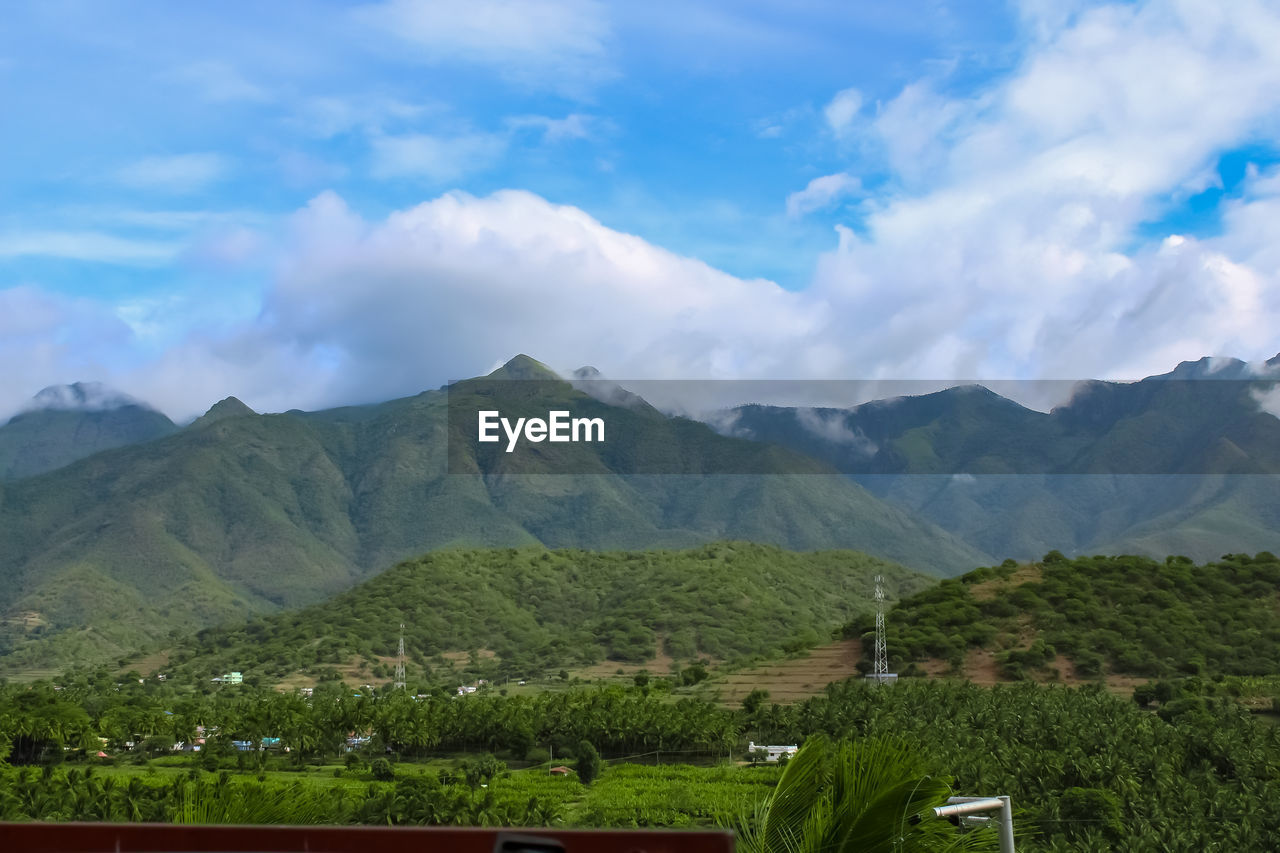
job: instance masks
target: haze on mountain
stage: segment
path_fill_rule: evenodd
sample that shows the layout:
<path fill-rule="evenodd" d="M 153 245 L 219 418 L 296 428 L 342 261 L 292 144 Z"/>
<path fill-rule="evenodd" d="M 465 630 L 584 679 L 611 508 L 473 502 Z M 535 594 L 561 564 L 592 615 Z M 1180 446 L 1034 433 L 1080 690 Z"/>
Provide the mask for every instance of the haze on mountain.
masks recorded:
<path fill-rule="evenodd" d="M 935 574 L 953 574 L 989 558 L 932 524 L 880 500 L 824 464 L 778 447 L 719 435 L 703 424 L 641 408 L 611 406 L 584 394 L 531 358 L 519 355 L 487 380 L 536 379 L 542 395 L 529 406 L 608 410 L 610 428 L 644 441 L 643 451 L 673 474 L 635 475 L 625 448 L 614 442 L 568 448 L 581 475 L 548 474 L 550 456 L 460 453 L 466 442 L 450 442 L 449 397 L 486 390 L 474 381 L 376 405 L 258 415 L 229 399 L 185 429 L 158 439 L 96 453 L 57 470 L 0 486 L 0 652 L 9 666 L 110 659 L 180 629 L 246 619 L 253 614 L 320 601 L 402 560 L 442 546 L 541 546 L 601 549 L 678 548 L 723 539 L 747 540 L 800 549 L 850 547 Z M 705 470 L 725 469 L 726 462 L 759 475 L 705 476 Z"/>

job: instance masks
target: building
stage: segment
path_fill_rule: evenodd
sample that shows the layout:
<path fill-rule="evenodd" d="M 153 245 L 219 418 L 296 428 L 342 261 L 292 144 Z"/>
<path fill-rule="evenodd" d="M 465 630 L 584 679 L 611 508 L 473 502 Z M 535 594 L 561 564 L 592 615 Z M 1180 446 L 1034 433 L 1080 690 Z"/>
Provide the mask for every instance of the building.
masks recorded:
<path fill-rule="evenodd" d="M 243 679 L 242 672 L 234 671 L 212 679 L 213 683 L 236 684 L 243 684 Z"/>
<path fill-rule="evenodd" d="M 789 758 L 795 755 L 799 749 L 798 745 L 759 745 L 749 742 L 749 753 L 754 754 L 761 750 L 765 752 L 765 760 L 768 762 L 777 762 L 784 756 Z"/>

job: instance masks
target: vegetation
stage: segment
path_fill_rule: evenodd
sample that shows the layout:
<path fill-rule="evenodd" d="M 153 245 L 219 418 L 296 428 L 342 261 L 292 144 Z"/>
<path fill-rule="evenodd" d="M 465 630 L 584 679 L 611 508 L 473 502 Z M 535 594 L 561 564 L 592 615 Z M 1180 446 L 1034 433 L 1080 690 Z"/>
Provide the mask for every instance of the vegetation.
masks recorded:
<path fill-rule="evenodd" d="M 233 669 L 265 683 L 297 671 L 319 678 L 354 660 L 370 667 L 370 680 L 390 680 L 388 665 L 378 658 L 395 652 L 401 621 L 414 682 L 455 688 L 459 678 L 523 678 L 605 659 L 641 664 L 662 653 L 682 661 L 707 656 L 721 660 L 773 655 L 817 643 L 869 603 L 875 574 L 883 574 L 891 598 L 921 590 L 932 580 L 862 553 L 838 551 L 799 553 L 744 543 L 721 543 L 685 551 L 593 552 L 536 548 L 438 551 L 400 565 L 324 604 L 254 620 L 242 627 L 205 630 L 175 646 L 165 673 L 172 678 L 187 673 L 202 682 Z M 706 677 L 706 669 L 694 663 L 680 677 L 692 684 Z M 441 653 L 487 651 L 453 665 Z"/>
<path fill-rule="evenodd" d="M 739 848 L 746 853 L 891 853 L 898 850 L 931 851 L 966 849 L 994 849 L 994 833 L 989 831 L 960 834 L 945 823 L 920 817 L 935 806 L 944 805 L 952 792 L 948 779 L 928 774 L 923 757 L 905 742 L 883 738 L 833 742 L 817 734 L 789 761 L 775 790 L 757 803 L 755 813 L 739 827 Z"/>
<path fill-rule="evenodd" d="M 933 586 L 899 602 L 888 621 L 888 644 L 892 665 L 904 671 L 912 663 L 937 658 L 958 668 L 972 648 L 994 651 L 1004 677 L 1053 676 L 1058 655 L 1071 662 L 1075 675 L 1090 679 L 1110 672 L 1155 677 L 1198 675 L 1265 675 L 1280 669 L 1280 560 L 1270 553 L 1230 555 L 1199 567 L 1181 556 L 1159 562 L 1135 556 L 1066 558 L 1053 551 L 1039 563 L 1020 566 L 1008 560 L 1003 566 L 980 569 Z M 856 636 L 874 628 L 865 616 L 849 627 Z"/>
<path fill-rule="evenodd" d="M 930 775 L 929 796 L 944 795 L 943 776 L 957 793 L 1012 796 L 1021 850 L 1265 850 L 1280 831 L 1280 818 L 1270 806 L 1280 794 L 1280 727 L 1254 719 L 1235 699 L 1230 681 L 1177 680 L 1139 703 L 1096 687 L 1068 688 L 1023 683 L 987 689 L 954 682 L 914 680 L 879 688 L 855 680 L 828 688 L 827 695 L 792 706 L 771 705 L 763 695 L 736 711 L 643 688 L 576 689 L 533 696 L 410 697 L 402 691 L 355 696 L 333 684 L 308 698 L 251 689 L 205 696 L 156 683 L 71 681 L 58 691 L 41 684 L 0 688 L 0 734 L 14 768 L 0 772 L 0 807 L 7 818 L 173 820 L 186 813 L 256 820 L 246 809 L 262 807 L 261 818 L 301 818 L 322 804 L 323 820 L 360 823 L 502 822 L 596 826 L 726 825 L 746 817 L 748 834 L 794 824 L 781 798 L 762 804 L 780 775 L 775 766 L 651 767 L 626 762 L 741 756 L 747 741 L 808 744 L 849 739 L 853 746 L 826 746 L 820 768 L 785 769 L 798 779 L 820 772 L 831 784 L 794 786 L 818 796 L 795 808 L 821 816 L 836 799 L 878 824 L 876 800 L 900 782 Z M 584 740 L 612 759 L 590 786 L 533 770 L 509 769 L 526 759 L 545 761 L 545 745 L 561 760 L 583 757 Z M 874 797 L 836 781 L 846 765 L 883 780 Z M 205 725 L 205 749 L 193 755 L 172 752 L 171 743 L 192 737 L 195 725 Z M 274 748 L 245 752 L 230 747 L 233 740 L 261 743 L 264 737 L 280 737 Z M 345 752 L 351 732 L 368 734 L 355 752 Z M 831 823 L 817 837 L 849 834 Z M 893 814 L 917 807 L 899 802 Z"/>

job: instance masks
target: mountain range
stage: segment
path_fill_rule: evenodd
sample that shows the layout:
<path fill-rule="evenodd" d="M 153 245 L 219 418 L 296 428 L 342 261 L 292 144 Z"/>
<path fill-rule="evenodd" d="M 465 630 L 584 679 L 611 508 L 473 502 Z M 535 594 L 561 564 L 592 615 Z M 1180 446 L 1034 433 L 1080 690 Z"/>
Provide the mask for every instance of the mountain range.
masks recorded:
<path fill-rule="evenodd" d="M 1202 360 L 1136 383 L 1087 383 L 1066 403 L 1046 413 L 1025 408 L 980 386 L 835 409 L 745 405 L 705 423 L 667 415 L 585 369 L 567 382 L 528 356 L 518 356 L 489 376 L 375 405 L 261 415 L 230 397 L 183 429 L 137 401 L 85 384 L 52 390 L 0 429 L 0 632 L 0 668 L 16 668 L 115 658 L 184 630 L 322 601 L 401 561 L 435 549 L 472 546 L 607 549 L 683 548 L 731 538 L 797 549 L 851 548 L 937 576 L 1049 551 L 1180 554 L 1204 561 L 1228 552 L 1280 549 L 1280 421 L 1266 410 L 1280 356 L 1259 369 L 1229 360 Z M 524 416 L 559 408 L 607 419 L 612 440 L 602 444 L 537 444 L 513 453 L 472 441 L 474 422 L 456 417 L 500 397 L 505 410 Z"/>
<path fill-rule="evenodd" d="M 1280 363 L 1280 355 L 1257 367 L 1229 358 L 1185 362 L 1171 372 L 1132 383 L 1090 382 L 1078 386 L 1070 400 L 1046 413 L 1028 409 L 981 386 L 961 386 L 930 394 L 872 402 L 842 410 L 754 405 L 739 407 L 714 419 L 727 434 L 775 443 L 831 464 L 884 500 L 935 523 L 993 557 L 1031 559 L 1055 549 L 1068 553 L 1129 553 L 1160 557 L 1178 553 L 1202 562 L 1232 551 L 1274 549 L 1280 542 L 1280 423 L 1270 408 Z"/>
<path fill-rule="evenodd" d="M 433 549 L 456 546 L 534 546 L 603 549 L 679 548 L 730 538 L 799 549 L 851 547 L 934 574 L 951 574 L 982 562 L 985 555 L 930 523 L 876 498 L 828 466 L 777 446 L 719 435 L 705 425 L 632 405 L 612 406 L 575 389 L 532 359 L 521 355 L 485 379 L 491 382 L 537 379 L 541 411 L 558 405 L 607 412 L 613 429 L 640 438 L 662 473 L 632 474 L 631 458 L 617 443 L 574 448 L 577 474 L 549 474 L 546 455 L 458 452 L 464 442 L 450 439 L 449 403 L 488 390 L 476 380 L 382 404 L 311 412 L 258 415 L 232 397 L 184 429 L 146 441 L 95 453 L 56 470 L 0 484 L 0 654 L 9 668 L 115 658 L 170 633 L 322 600 L 395 563 Z M 725 470 L 724 460 L 755 474 L 705 476 L 707 470 Z"/>

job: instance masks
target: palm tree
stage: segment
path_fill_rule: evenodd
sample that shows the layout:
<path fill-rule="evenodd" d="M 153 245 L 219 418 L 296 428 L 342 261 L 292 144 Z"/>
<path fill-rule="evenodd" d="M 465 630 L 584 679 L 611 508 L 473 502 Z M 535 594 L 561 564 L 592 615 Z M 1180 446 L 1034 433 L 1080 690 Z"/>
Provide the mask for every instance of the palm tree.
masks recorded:
<path fill-rule="evenodd" d="M 996 850 L 996 835 L 986 830 L 962 834 L 947 822 L 919 815 L 945 802 L 951 791 L 948 780 L 926 774 L 915 751 L 898 739 L 880 739 L 834 742 L 816 735 L 789 761 L 775 790 L 756 807 L 754 819 L 739 823 L 739 850 L 749 853 L 905 853 L 960 850 Z"/>

